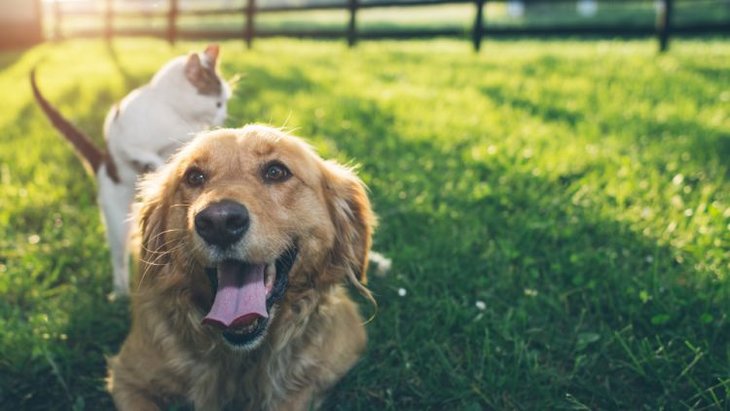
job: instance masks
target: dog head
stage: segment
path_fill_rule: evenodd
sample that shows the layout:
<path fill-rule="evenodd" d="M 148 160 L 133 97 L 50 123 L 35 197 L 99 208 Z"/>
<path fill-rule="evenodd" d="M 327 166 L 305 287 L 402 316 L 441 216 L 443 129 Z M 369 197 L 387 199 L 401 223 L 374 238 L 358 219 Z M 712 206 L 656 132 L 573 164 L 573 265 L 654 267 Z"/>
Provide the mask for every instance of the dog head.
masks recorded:
<path fill-rule="evenodd" d="M 369 296 L 364 286 L 374 217 L 362 182 L 348 168 L 323 160 L 303 141 L 276 129 L 251 124 L 241 129 L 224 129 L 201 134 L 143 185 L 143 198 L 139 216 L 142 239 L 140 292 L 177 292 L 193 315 L 198 315 L 204 329 L 213 330 L 232 346 L 250 349 L 260 345 L 278 312 L 284 313 L 295 305 L 298 298 L 328 289 L 349 279 L 359 290 Z"/>

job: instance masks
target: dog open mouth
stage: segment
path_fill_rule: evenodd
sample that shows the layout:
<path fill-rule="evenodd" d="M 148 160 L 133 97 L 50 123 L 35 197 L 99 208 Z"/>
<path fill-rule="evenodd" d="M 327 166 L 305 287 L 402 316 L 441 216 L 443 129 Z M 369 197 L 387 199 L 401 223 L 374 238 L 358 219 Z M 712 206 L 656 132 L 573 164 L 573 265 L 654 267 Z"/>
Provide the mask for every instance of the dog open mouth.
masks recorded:
<path fill-rule="evenodd" d="M 211 282 L 214 298 L 210 310 L 203 319 L 203 323 L 212 325 L 222 330 L 222 334 L 227 342 L 235 346 L 245 346 L 261 337 L 267 329 L 270 318 L 270 311 L 273 305 L 283 297 L 288 285 L 288 275 L 298 254 L 296 248 L 284 252 L 274 263 L 257 264 L 236 260 L 225 260 L 206 271 Z"/>

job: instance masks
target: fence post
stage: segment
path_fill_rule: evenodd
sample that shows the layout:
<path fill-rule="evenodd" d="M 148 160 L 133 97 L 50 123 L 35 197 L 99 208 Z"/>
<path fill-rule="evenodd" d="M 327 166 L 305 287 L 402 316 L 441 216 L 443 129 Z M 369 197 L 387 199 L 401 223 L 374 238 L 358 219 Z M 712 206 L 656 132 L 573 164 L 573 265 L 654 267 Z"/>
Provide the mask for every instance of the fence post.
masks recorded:
<path fill-rule="evenodd" d="M 174 46 L 177 36 L 176 23 L 178 12 L 178 0 L 169 0 L 168 24 L 167 39 L 170 44 Z"/>
<path fill-rule="evenodd" d="M 476 14 L 472 36 L 473 36 L 473 45 L 475 52 L 479 52 L 480 50 L 483 33 L 484 22 L 483 21 L 483 10 L 486 0 L 475 0 L 476 10 Z"/>
<path fill-rule="evenodd" d="M 255 26 L 254 28 L 255 20 L 254 22 L 255 12 L 255 0 L 247 0 L 247 4 L 244 10 L 245 17 L 244 36 L 247 48 L 251 50 L 253 41 Z"/>
<path fill-rule="evenodd" d="M 60 0 L 54 0 L 53 5 L 54 27 L 54 41 L 60 41 L 62 38 L 62 13 L 61 9 Z"/>
<path fill-rule="evenodd" d="M 662 0 L 657 15 L 657 33 L 659 40 L 659 51 L 663 52 L 667 51 L 669 44 L 669 40 L 671 29 L 671 22 L 673 11 L 673 0 Z"/>
<path fill-rule="evenodd" d="M 358 6 L 358 0 L 348 0 L 348 7 L 350 12 L 350 16 L 347 33 L 348 47 L 354 47 L 357 41 L 356 18 Z"/>
<path fill-rule="evenodd" d="M 111 40 L 113 33 L 113 21 L 112 23 L 113 15 L 113 0 L 106 0 L 105 21 L 105 37 L 107 41 Z"/>

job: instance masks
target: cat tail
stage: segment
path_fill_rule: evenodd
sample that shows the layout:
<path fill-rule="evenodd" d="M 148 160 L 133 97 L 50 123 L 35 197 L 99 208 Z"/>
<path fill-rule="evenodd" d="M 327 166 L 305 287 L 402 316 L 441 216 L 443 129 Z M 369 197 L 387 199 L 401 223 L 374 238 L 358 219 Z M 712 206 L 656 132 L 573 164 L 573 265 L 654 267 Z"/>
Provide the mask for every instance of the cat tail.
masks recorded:
<path fill-rule="evenodd" d="M 47 101 L 38 88 L 35 77 L 35 67 L 30 71 L 30 81 L 34 97 L 36 101 L 52 124 L 74 147 L 77 153 L 81 158 L 83 163 L 96 174 L 107 158 L 106 153 L 96 146 L 90 138 L 66 119 L 62 114 Z"/>

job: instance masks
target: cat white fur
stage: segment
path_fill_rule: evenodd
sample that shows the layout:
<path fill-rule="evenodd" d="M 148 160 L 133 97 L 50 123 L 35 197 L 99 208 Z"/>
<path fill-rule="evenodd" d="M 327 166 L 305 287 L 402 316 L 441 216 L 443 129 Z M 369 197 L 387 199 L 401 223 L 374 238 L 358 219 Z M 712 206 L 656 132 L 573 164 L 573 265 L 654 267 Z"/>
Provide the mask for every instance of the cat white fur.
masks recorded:
<path fill-rule="evenodd" d="M 74 145 L 95 173 L 98 185 L 98 199 L 106 229 L 113 271 L 113 289 L 115 295 L 127 295 L 129 291 L 129 240 L 131 224 L 131 206 L 135 198 L 135 189 L 139 176 L 160 166 L 181 146 L 188 141 L 197 133 L 208 128 L 222 125 L 226 117 L 228 100 L 232 94 L 229 85 L 218 76 L 215 70 L 219 50 L 217 45 L 210 45 L 203 53 L 193 53 L 173 59 L 161 68 L 147 85 L 133 91 L 109 111 L 105 119 L 104 130 L 107 143 L 107 152 L 87 154 L 84 149 L 94 151 L 88 137 L 81 147 L 73 138 L 85 138 L 84 134 L 75 129 L 70 132 L 65 128 L 74 127 L 59 115 L 39 93 L 32 73 L 31 80 L 37 100 L 53 123 Z M 200 80 L 196 85 L 191 78 Z M 81 136 L 68 136 L 74 132 Z"/>
<path fill-rule="evenodd" d="M 106 116 L 105 131 L 109 152 L 116 162 L 121 183 L 115 183 L 106 172 L 97 173 L 99 186 L 98 199 L 104 217 L 112 260 L 115 293 L 125 295 L 129 290 L 128 248 L 130 227 L 130 209 L 135 196 L 135 186 L 140 173 L 157 169 L 183 144 L 191 139 L 196 133 L 212 126 L 221 126 L 226 118 L 226 103 L 230 95 L 230 89 L 224 81 L 221 96 L 200 95 L 194 85 L 185 76 L 185 65 L 189 58 L 182 56 L 169 62 L 156 74 L 148 85 L 132 92 L 120 102 L 117 110 L 113 109 Z M 202 52 L 201 61 L 209 66 L 215 63 Z"/>

